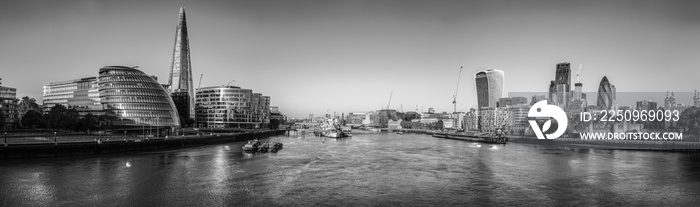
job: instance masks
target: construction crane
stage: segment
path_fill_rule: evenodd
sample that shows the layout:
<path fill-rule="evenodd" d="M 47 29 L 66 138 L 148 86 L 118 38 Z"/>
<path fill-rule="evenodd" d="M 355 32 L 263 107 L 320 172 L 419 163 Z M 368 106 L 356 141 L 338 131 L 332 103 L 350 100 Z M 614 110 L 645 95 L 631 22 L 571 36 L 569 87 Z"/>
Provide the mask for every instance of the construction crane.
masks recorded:
<path fill-rule="evenodd" d="M 201 82 L 203 74 L 202 75 L 201 73 L 200 78 L 198 86 L 198 89 L 201 88 Z"/>
<path fill-rule="evenodd" d="M 233 80 L 226 85 L 227 86 L 228 86 L 232 83 L 236 81 L 234 80 Z"/>
<path fill-rule="evenodd" d="M 580 83 L 580 74 L 582 66 L 582 64 L 580 64 L 579 68 L 576 74 L 577 78 L 577 83 Z"/>
<path fill-rule="evenodd" d="M 455 91 L 455 94 L 453 96 L 453 102 L 452 102 L 454 106 L 454 112 L 456 112 L 456 107 L 457 103 L 456 102 L 456 98 L 458 93 L 459 85 L 461 77 L 461 73 L 462 73 L 463 66 L 460 66 L 460 71 L 458 76 L 457 87 Z"/>
<path fill-rule="evenodd" d="M 390 107 L 391 100 L 393 95 L 393 91 L 391 91 L 390 98 L 386 109 L 389 109 Z"/>

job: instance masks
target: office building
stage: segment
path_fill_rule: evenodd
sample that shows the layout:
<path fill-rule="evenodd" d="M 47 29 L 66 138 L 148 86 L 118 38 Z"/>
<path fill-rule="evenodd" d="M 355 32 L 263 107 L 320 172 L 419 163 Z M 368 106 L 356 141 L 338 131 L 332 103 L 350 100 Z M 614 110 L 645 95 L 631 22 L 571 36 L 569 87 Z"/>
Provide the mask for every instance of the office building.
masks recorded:
<path fill-rule="evenodd" d="M 195 118 L 195 96 L 192 77 L 192 70 L 191 66 L 189 42 L 185 11 L 184 7 L 181 6 L 176 31 L 175 43 L 173 51 L 173 56 L 168 83 L 168 90 L 177 108 L 179 115 L 186 119 Z"/>
<path fill-rule="evenodd" d="M 657 103 L 652 100 L 644 100 L 636 102 L 636 110 L 640 110 L 638 111 L 644 110 L 648 111 L 653 110 L 657 110 Z"/>
<path fill-rule="evenodd" d="M 48 111 L 52 107 L 58 104 L 70 109 L 75 109 L 82 115 L 90 113 L 94 115 L 99 115 L 103 114 L 103 109 L 99 95 L 98 81 L 97 77 L 87 77 L 85 78 L 51 83 L 43 87 L 43 104 L 44 111 Z"/>
<path fill-rule="evenodd" d="M 245 89 L 235 86 L 212 86 L 198 89 L 196 95 L 196 120 L 199 127 L 214 128 L 255 128 L 264 127 L 269 123 L 269 119 L 272 119 L 270 112 L 270 98 L 259 93 L 255 93 L 250 89 Z"/>
<path fill-rule="evenodd" d="M 496 69 L 490 69 L 477 72 L 474 77 L 475 79 L 477 94 L 477 101 L 479 109 L 486 107 L 497 107 L 497 103 L 499 99 L 503 97 L 504 91 L 504 72 L 500 70 Z"/>
<path fill-rule="evenodd" d="M 599 85 L 597 101 L 597 105 L 600 109 L 605 110 L 613 109 L 616 99 L 616 91 L 615 86 L 611 84 L 606 76 L 604 76 L 601 81 Z"/>
<path fill-rule="evenodd" d="M 523 97 L 503 97 L 505 98 L 500 98 L 498 103 L 498 107 L 504 107 L 516 105 L 527 104 L 527 98 Z"/>
<path fill-rule="evenodd" d="M 488 132 L 492 133 L 499 129 L 506 130 L 504 129 L 513 124 L 512 123 L 513 119 L 511 118 L 513 112 L 508 110 L 507 108 L 499 108 L 491 107 L 489 108 L 483 108 L 478 111 L 478 122 L 480 131 L 484 132 Z"/>
<path fill-rule="evenodd" d="M 555 76 L 555 80 L 550 82 L 549 91 L 549 100 L 555 105 L 562 107 L 566 106 L 571 98 L 571 91 L 570 87 L 571 79 L 571 74 L 570 63 L 566 62 L 556 64 Z"/>
<path fill-rule="evenodd" d="M 16 97 L 16 89 L 9 87 L 2 86 L 0 81 L 0 108 L 1 114 L 5 116 L 0 118 L 0 119 L 4 119 L 0 123 L 0 129 L 4 129 L 13 128 L 19 125 L 19 119 L 20 115 L 18 111 L 18 101 L 19 101 Z"/>

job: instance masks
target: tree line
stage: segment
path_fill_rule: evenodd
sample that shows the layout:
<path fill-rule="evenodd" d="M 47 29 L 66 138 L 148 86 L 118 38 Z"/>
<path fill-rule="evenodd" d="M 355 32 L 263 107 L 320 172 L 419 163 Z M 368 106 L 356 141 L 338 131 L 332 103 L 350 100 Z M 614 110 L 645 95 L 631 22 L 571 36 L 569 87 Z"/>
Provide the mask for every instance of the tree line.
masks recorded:
<path fill-rule="evenodd" d="M 18 109 L 21 128 L 32 129 L 49 129 L 70 131 L 74 131 L 78 132 L 83 131 L 91 131 L 104 130 L 111 127 L 111 121 L 106 115 L 96 115 L 89 113 L 81 116 L 76 109 L 69 109 L 62 105 L 57 104 L 52 107 L 45 113 L 43 113 L 40 106 L 36 102 L 35 98 L 31 98 L 24 96 L 18 104 Z"/>

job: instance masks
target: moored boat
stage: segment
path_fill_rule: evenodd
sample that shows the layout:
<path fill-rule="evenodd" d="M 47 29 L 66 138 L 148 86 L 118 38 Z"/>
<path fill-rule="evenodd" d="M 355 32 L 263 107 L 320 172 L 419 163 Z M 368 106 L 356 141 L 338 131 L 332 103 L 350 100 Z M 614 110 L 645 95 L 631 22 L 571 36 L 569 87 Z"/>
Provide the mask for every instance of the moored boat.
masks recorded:
<path fill-rule="evenodd" d="M 244 152 L 254 152 L 258 151 L 258 147 L 262 144 L 256 139 L 252 140 L 250 140 L 242 147 Z"/>
<path fill-rule="evenodd" d="M 270 143 L 268 142 L 263 143 L 258 149 L 258 152 L 264 153 L 269 151 L 270 149 Z"/>
<path fill-rule="evenodd" d="M 283 148 L 283 144 L 280 142 L 279 141 L 275 141 L 272 145 L 270 151 L 274 153 L 275 153 Z"/>

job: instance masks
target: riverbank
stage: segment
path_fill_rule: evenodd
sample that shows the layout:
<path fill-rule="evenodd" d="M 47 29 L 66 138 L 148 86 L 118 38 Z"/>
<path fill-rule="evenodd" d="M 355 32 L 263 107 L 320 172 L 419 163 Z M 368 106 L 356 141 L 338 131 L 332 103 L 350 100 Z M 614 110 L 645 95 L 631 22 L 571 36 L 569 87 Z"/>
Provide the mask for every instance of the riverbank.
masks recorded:
<path fill-rule="evenodd" d="M 659 141 L 637 140 L 584 140 L 577 138 L 562 138 L 547 140 L 542 140 L 535 137 L 517 136 L 508 136 L 510 137 L 509 141 L 515 143 L 531 144 L 550 145 L 554 145 L 569 148 L 592 148 L 599 149 L 622 150 L 637 150 L 660 151 L 675 151 L 696 152 L 700 152 L 700 142 L 680 141 Z"/>
<path fill-rule="evenodd" d="M 258 130 L 249 132 L 221 134 L 199 135 L 179 136 L 164 138 L 121 137 L 118 139 L 103 137 L 98 138 L 56 142 L 45 142 L 35 143 L 31 142 L 21 143 L 11 143 L 0 146 L 0 159 L 27 158 L 72 156 L 105 154 L 130 152 L 184 148 L 223 143 L 248 140 L 270 136 L 283 134 L 285 130 Z"/>
<path fill-rule="evenodd" d="M 590 148 L 616 150 L 637 150 L 662 151 L 700 152 L 700 142 L 694 141 L 661 141 L 639 140 L 584 140 L 577 138 L 561 138 L 550 140 L 540 140 L 533 136 L 521 136 L 509 135 L 509 142 L 516 143 L 555 146 L 572 149 L 573 148 Z M 415 133 L 431 135 L 436 132 L 431 130 L 413 129 L 392 129 L 382 128 L 381 132 L 392 132 Z M 695 137 L 690 140 L 697 140 Z"/>

